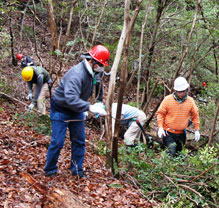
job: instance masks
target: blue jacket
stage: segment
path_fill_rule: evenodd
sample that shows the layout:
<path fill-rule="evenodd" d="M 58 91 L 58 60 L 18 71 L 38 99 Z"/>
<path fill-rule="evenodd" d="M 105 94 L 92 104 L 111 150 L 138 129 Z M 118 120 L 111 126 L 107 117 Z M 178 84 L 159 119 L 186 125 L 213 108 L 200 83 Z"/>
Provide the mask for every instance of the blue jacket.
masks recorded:
<path fill-rule="evenodd" d="M 90 105 L 89 101 L 88 100 L 92 93 L 93 89 L 93 78 L 92 76 L 86 67 L 85 61 L 83 61 L 71 68 L 64 76 L 58 86 L 54 91 L 53 95 L 52 100 L 53 105 L 50 106 L 54 108 L 54 109 L 62 112 L 68 113 L 77 112 L 84 112 L 88 110 Z"/>

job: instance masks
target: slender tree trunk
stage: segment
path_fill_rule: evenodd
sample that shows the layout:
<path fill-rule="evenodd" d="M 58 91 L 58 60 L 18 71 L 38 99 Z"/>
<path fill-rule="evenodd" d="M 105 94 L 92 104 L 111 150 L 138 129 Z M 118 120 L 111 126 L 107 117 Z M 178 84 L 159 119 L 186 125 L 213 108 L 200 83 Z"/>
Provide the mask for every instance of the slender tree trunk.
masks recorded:
<path fill-rule="evenodd" d="M 109 87 L 109 90 L 106 102 L 106 105 L 107 113 L 108 111 L 110 116 L 111 112 L 112 100 L 114 92 L 115 84 L 115 80 L 116 74 L 121 56 L 124 43 L 125 43 L 125 47 L 121 77 L 121 87 L 119 93 L 118 104 L 116 116 L 115 128 L 114 137 L 112 137 L 112 120 L 111 116 L 108 117 L 107 117 L 105 126 L 106 126 L 107 143 L 111 150 L 111 155 L 108 155 L 108 162 L 110 162 L 113 174 L 115 174 L 115 170 L 114 165 L 118 163 L 118 148 L 119 126 L 119 122 L 121 114 L 122 102 L 123 96 L 126 86 L 127 71 L 128 57 L 129 46 L 131 39 L 131 34 L 134 24 L 135 21 L 140 10 L 140 5 L 142 1 L 138 1 L 137 4 L 134 15 L 131 19 L 129 13 L 131 0 L 126 0 L 125 3 L 124 24 L 123 29 L 117 49 L 116 57 L 113 64 L 111 72 Z"/>
<path fill-rule="evenodd" d="M 111 167 L 112 162 L 112 158 L 110 150 L 112 149 L 111 145 L 112 137 L 112 126 L 111 109 L 114 93 L 115 85 L 116 75 L 121 57 L 125 40 L 127 35 L 127 30 L 128 30 L 127 26 L 126 19 L 125 20 L 126 13 L 129 9 L 130 5 L 130 0 L 126 0 L 125 2 L 125 6 L 124 23 L 122 32 L 120 38 L 117 48 L 116 54 L 111 70 L 110 83 L 109 81 L 108 93 L 106 101 L 106 109 L 108 113 L 109 116 L 106 117 L 105 124 L 106 136 L 107 154 L 106 152 L 107 160 L 106 165 L 107 167 Z"/>
<path fill-rule="evenodd" d="M 92 39 L 91 45 L 95 44 L 94 43 L 94 42 L 96 35 L 97 30 L 99 26 L 104 13 L 104 11 L 106 7 L 107 3 L 108 5 L 108 0 L 105 0 L 104 5 L 101 12 L 98 22 L 95 27 L 95 29 Z"/>
<path fill-rule="evenodd" d="M 183 62 L 187 54 L 189 47 L 190 42 L 192 35 L 196 22 L 198 12 L 200 3 L 201 0 L 197 0 L 195 12 L 192 25 L 191 28 L 187 41 L 187 44 L 182 56 L 178 65 L 177 69 L 175 73 L 174 80 L 177 78 Z"/>
<path fill-rule="evenodd" d="M 70 32 L 72 20 L 73 13 L 74 7 L 77 2 L 77 0 L 73 0 L 72 3 L 71 9 L 70 10 L 68 24 L 67 29 L 63 43 L 62 48 L 63 53 L 65 52 L 66 48 L 66 43 L 68 38 L 70 34 Z"/>
<path fill-rule="evenodd" d="M 210 146 L 212 142 L 215 129 L 217 119 L 219 112 L 219 100 L 217 100 L 217 109 L 214 117 L 213 124 L 210 135 L 208 143 L 208 146 Z"/>
<path fill-rule="evenodd" d="M 156 19 L 153 32 L 149 45 L 147 61 L 147 69 L 145 74 L 146 84 L 145 90 L 144 93 L 144 99 L 142 105 L 146 105 L 145 104 L 147 101 L 149 93 L 149 85 L 150 73 L 150 69 L 154 52 L 156 39 L 158 31 L 159 26 L 160 24 L 160 20 L 163 12 L 168 3 L 168 0 L 158 0 L 158 4 L 157 13 Z"/>
<path fill-rule="evenodd" d="M 144 31 L 147 20 L 148 13 L 150 5 L 150 0 L 149 0 L 145 10 L 145 16 L 144 21 L 142 25 L 141 37 L 140 42 L 139 57 L 138 72 L 138 76 L 137 91 L 137 108 L 139 108 L 139 103 L 140 95 L 139 91 L 140 87 L 140 82 L 141 66 L 142 50 L 143 43 Z"/>
<path fill-rule="evenodd" d="M 49 17 L 50 29 L 51 34 L 52 38 L 52 42 L 53 50 L 59 49 L 58 44 L 58 35 L 57 28 L 55 20 L 53 5 L 53 1 L 51 0 L 47 0 L 47 9 Z"/>

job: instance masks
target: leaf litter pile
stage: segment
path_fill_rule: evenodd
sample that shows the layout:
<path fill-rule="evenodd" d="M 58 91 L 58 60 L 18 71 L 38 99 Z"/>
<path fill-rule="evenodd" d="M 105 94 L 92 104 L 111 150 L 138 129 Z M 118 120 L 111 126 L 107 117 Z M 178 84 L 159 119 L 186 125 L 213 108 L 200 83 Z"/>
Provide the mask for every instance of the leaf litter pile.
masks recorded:
<path fill-rule="evenodd" d="M 25 113 L 25 106 L 0 96 L 0 187 L 0 207 L 8 208 L 9 207 L 27 208 L 54 207 L 66 207 L 85 207 L 116 208 L 153 207 L 152 204 L 142 197 L 140 190 L 130 183 L 122 180 L 114 178 L 109 170 L 105 168 L 105 157 L 95 154 L 92 144 L 92 140 L 96 142 L 101 135 L 93 128 L 86 127 L 86 151 L 84 167 L 89 179 L 79 179 L 71 174 L 69 169 L 70 165 L 70 159 L 71 151 L 69 138 L 66 138 L 65 145 L 61 152 L 58 163 L 59 171 L 56 176 L 46 177 L 43 170 L 46 159 L 47 150 L 51 137 L 40 134 L 33 130 L 33 127 L 28 127 L 21 122 L 14 119 L 16 112 Z M 64 203 L 69 204 L 68 200 L 75 198 L 76 202 L 81 205 L 64 205 Z"/>

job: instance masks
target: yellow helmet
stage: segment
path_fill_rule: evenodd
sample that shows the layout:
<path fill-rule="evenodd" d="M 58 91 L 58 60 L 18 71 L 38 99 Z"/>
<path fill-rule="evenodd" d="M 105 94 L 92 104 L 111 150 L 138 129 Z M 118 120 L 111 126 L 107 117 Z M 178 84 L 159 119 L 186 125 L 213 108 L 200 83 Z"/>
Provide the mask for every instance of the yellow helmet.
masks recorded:
<path fill-rule="evenodd" d="M 21 72 L 24 81 L 31 81 L 33 77 L 34 71 L 32 67 L 28 66 L 26 67 L 22 70 L 22 74 Z"/>

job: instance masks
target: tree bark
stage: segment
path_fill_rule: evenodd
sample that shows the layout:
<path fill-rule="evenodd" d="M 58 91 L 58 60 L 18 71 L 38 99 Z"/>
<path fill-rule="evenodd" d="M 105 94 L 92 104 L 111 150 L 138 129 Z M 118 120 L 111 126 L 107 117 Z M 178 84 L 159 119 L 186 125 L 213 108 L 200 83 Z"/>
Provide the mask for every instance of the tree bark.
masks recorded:
<path fill-rule="evenodd" d="M 106 101 L 106 109 L 108 113 L 109 117 L 108 115 L 105 120 L 106 140 L 107 150 L 106 154 L 107 158 L 106 166 L 109 167 L 110 167 L 112 162 L 112 158 L 110 150 L 112 150 L 111 142 L 112 140 L 112 125 L 111 108 L 113 100 L 115 85 L 116 75 L 121 57 L 125 40 L 127 35 L 127 25 L 125 17 L 125 14 L 124 17 L 124 23 L 123 28 L 118 45 L 114 61 L 111 69 L 111 73 L 108 90 L 108 93 Z M 131 0 L 126 0 L 125 3 L 125 12 L 129 9 L 130 1 Z"/>
<path fill-rule="evenodd" d="M 51 34 L 52 38 L 52 42 L 53 50 L 59 49 L 58 44 L 58 35 L 57 28 L 55 20 L 53 5 L 53 1 L 51 0 L 47 0 L 47 9 L 49 17 L 50 29 Z"/>

